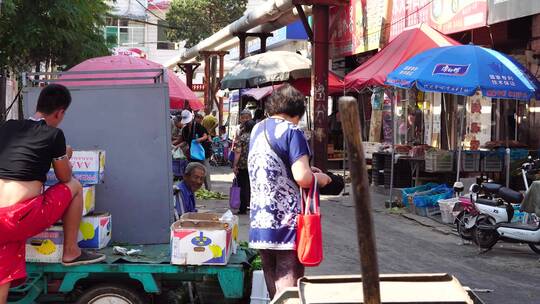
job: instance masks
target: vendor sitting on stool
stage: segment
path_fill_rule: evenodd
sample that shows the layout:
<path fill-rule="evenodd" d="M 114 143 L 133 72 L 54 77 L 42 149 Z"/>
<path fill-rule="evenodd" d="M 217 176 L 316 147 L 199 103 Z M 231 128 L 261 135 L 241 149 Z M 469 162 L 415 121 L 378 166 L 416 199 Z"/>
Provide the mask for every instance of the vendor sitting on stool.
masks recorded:
<path fill-rule="evenodd" d="M 175 220 L 178 220 L 183 213 L 192 212 L 197 212 L 195 198 L 195 192 L 201 188 L 204 183 L 206 174 L 206 167 L 200 163 L 196 162 L 191 162 L 186 167 L 182 181 L 175 186 L 175 192 L 178 193 L 177 198 L 175 201 Z"/>

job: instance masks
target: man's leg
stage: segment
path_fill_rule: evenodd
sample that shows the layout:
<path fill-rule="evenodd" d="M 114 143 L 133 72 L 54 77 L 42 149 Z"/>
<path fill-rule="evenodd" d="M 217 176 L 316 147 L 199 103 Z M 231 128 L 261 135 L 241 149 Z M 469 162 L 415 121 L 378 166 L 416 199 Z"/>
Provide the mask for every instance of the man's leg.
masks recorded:
<path fill-rule="evenodd" d="M 7 302 L 7 298 L 9 291 L 10 283 L 5 283 L 7 284 L 0 285 L 0 304 L 6 304 Z"/>
<path fill-rule="evenodd" d="M 205 159 L 203 163 L 206 168 L 206 172 L 204 184 L 206 190 L 211 191 L 211 180 L 210 165 L 208 157 L 207 159 Z"/>
<path fill-rule="evenodd" d="M 239 170 L 237 178 L 240 189 L 240 197 L 241 205 L 240 203 L 239 213 L 241 214 L 245 214 L 249 205 L 250 199 L 250 189 L 249 174 L 247 170 Z"/>
<path fill-rule="evenodd" d="M 83 203 L 82 187 L 79 181 L 75 179 L 71 179 L 66 185 L 70 190 L 72 194 L 72 200 L 62 219 L 64 231 L 63 260 L 65 262 L 72 261 L 81 255 L 81 251 L 77 243 L 78 233 L 82 215 Z"/>

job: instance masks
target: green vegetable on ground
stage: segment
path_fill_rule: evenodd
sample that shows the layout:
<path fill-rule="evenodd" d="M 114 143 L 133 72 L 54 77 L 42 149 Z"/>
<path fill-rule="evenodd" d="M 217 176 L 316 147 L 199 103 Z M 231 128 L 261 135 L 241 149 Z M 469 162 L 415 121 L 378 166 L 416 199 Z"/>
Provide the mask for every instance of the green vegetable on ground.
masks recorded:
<path fill-rule="evenodd" d="M 195 192 L 196 199 L 203 200 L 224 200 L 228 199 L 228 196 L 219 192 L 209 191 L 205 189 L 201 189 Z"/>

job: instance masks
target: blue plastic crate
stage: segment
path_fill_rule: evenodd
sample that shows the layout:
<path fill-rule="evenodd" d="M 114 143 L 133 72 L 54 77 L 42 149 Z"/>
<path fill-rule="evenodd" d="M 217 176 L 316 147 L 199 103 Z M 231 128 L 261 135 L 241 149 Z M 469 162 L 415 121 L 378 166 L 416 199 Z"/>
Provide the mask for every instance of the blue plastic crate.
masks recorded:
<path fill-rule="evenodd" d="M 405 188 L 401 190 L 402 200 L 403 207 L 404 206 L 408 206 L 408 204 L 409 196 L 415 194 L 413 193 L 428 191 L 440 185 L 433 183 L 427 183 L 429 184 L 422 185 L 415 187 Z"/>

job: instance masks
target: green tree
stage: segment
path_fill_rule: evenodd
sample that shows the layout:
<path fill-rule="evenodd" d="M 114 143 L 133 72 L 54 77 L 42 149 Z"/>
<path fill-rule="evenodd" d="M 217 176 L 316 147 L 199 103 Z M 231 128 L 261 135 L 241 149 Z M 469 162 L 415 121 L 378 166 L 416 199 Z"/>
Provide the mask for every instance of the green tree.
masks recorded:
<path fill-rule="evenodd" d="M 39 70 L 41 66 L 68 68 L 86 59 L 109 54 L 109 50 L 103 34 L 103 29 L 105 25 L 105 19 L 110 7 L 102 0 L 3 0 L 0 15 L 0 68 L 18 72 L 35 67 Z"/>
<path fill-rule="evenodd" d="M 167 14 L 166 17 L 170 27 L 167 31 L 167 36 L 170 41 L 186 41 L 186 47 L 190 47 L 210 36 L 224 27 L 242 16 L 246 7 L 246 0 L 173 0 L 170 9 Z"/>

